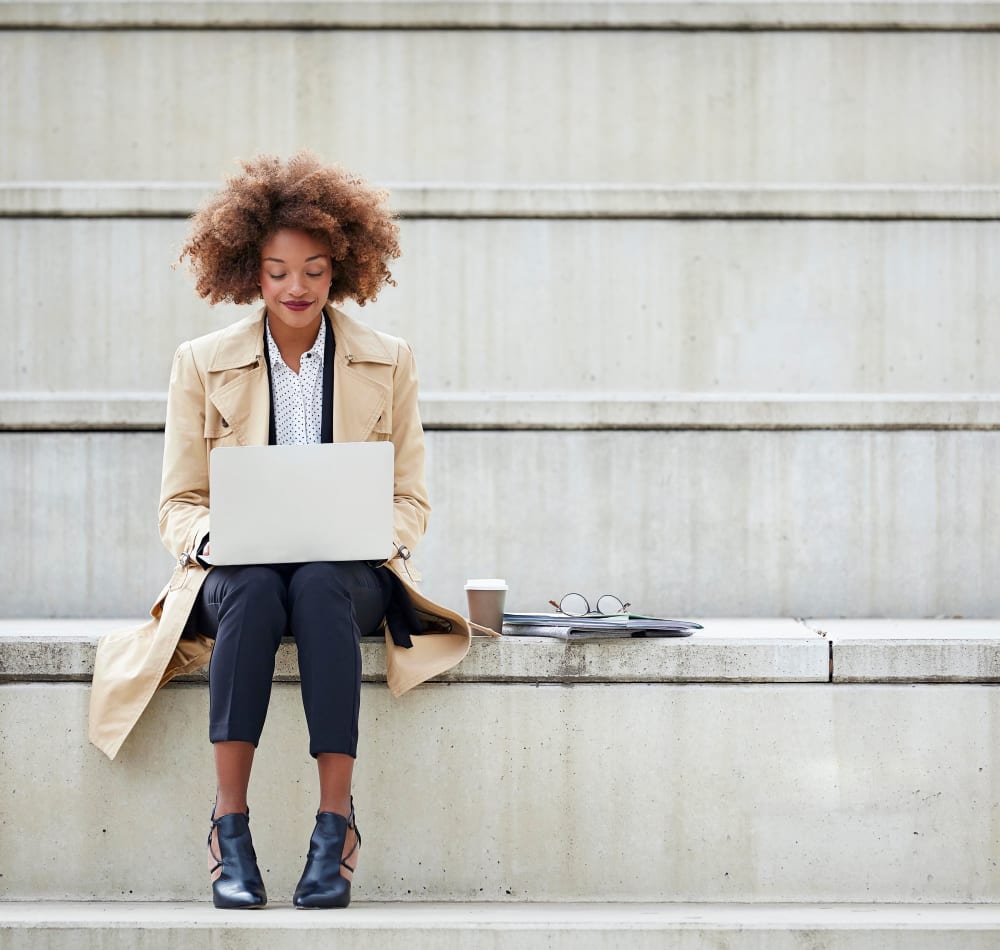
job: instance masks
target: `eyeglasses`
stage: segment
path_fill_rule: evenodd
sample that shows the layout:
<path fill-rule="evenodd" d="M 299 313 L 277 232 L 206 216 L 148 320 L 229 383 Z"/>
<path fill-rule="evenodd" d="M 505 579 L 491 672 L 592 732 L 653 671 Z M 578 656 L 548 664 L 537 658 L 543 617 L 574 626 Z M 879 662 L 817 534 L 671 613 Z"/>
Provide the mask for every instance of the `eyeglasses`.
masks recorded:
<path fill-rule="evenodd" d="M 596 600 L 596 609 L 592 610 L 588 600 L 581 594 L 573 592 L 564 595 L 558 602 L 552 599 L 548 602 L 560 612 L 568 616 L 581 617 L 592 615 L 602 616 L 625 613 L 631 605 L 612 594 L 603 594 Z"/>

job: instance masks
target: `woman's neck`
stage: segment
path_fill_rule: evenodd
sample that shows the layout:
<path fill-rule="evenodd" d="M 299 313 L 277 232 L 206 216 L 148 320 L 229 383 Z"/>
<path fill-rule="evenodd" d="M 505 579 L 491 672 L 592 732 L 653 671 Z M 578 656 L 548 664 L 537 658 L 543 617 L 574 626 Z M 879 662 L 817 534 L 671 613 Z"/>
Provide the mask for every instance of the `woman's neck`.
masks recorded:
<path fill-rule="evenodd" d="M 313 323 L 304 327 L 291 327 L 280 320 L 268 316 L 268 326 L 272 337 L 286 365 L 296 373 L 299 372 L 301 358 L 304 353 L 311 349 L 317 338 L 323 319 L 322 312 Z"/>

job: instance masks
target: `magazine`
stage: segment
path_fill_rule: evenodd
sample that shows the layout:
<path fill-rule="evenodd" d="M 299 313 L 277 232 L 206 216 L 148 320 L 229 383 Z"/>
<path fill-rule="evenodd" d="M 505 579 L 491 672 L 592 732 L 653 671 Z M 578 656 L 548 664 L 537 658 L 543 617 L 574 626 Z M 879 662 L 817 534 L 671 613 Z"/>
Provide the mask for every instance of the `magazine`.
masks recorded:
<path fill-rule="evenodd" d="M 575 617 L 560 613 L 504 613 L 503 624 L 510 636 L 552 637 L 565 640 L 642 637 L 687 637 L 704 627 L 693 621 L 665 619 L 633 614 L 591 615 Z"/>

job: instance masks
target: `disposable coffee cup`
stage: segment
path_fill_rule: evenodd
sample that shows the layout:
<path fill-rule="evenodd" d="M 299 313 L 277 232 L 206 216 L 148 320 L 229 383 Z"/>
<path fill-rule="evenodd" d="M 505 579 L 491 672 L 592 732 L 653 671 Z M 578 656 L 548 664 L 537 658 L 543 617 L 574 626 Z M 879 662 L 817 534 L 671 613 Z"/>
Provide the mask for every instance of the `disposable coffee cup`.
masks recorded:
<path fill-rule="evenodd" d="M 468 603 L 469 619 L 478 625 L 492 629 L 498 633 L 502 632 L 504 605 L 508 587 L 504 579 L 496 578 L 481 578 L 479 579 L 469 579 L 465 585 Z"/>

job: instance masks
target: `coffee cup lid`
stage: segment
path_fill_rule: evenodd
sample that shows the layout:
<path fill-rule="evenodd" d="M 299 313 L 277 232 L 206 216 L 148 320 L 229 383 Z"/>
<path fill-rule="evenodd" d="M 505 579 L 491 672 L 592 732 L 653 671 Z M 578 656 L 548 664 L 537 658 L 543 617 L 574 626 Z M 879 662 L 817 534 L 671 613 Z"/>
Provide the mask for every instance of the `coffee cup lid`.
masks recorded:
<path fill-rule="evenodd" d="M 479 578 L 477 579 L 468 579 L 465 585 L 465 590 L 475 590 L 479 589 L 488 590 L 507 590 L 508 588 L 505 579 L 497 578 Z"/>

